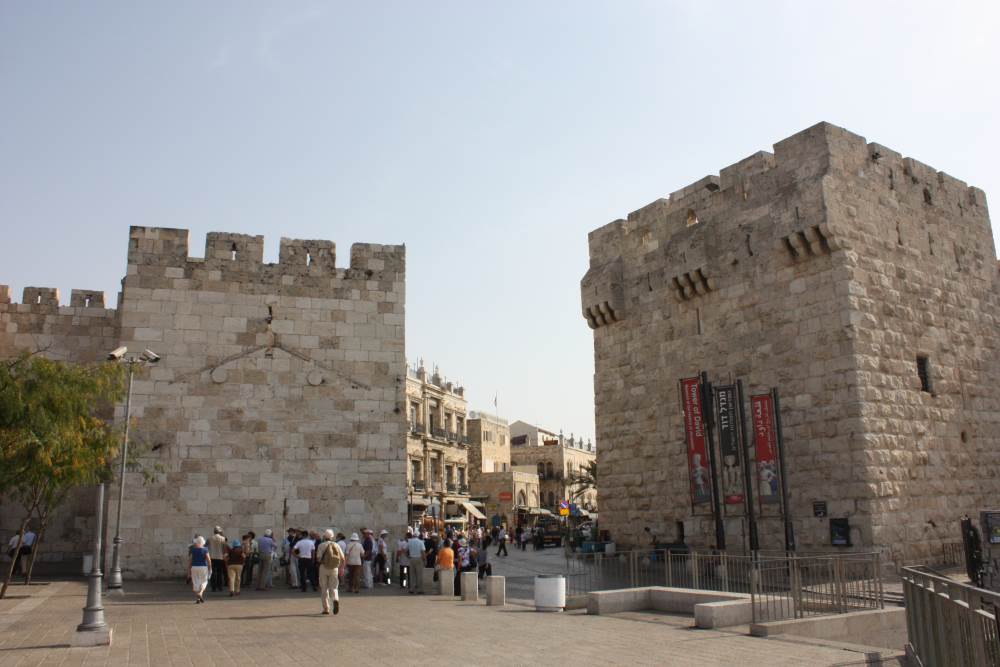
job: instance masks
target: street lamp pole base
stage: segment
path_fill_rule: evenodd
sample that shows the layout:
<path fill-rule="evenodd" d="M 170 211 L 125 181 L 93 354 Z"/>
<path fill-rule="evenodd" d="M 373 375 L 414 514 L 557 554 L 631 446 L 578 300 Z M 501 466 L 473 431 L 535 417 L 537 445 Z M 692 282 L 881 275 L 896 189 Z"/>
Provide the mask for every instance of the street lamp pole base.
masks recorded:
<path fill-rule="evenodd" d="M 112 628 L 106 626 L 91 630 L 84 629 L 82 625 L 78 627 L 71 640 L 71 646 L 76 647 L 85 647 L 106 646 L 111 645 L 113 632 Z"/>

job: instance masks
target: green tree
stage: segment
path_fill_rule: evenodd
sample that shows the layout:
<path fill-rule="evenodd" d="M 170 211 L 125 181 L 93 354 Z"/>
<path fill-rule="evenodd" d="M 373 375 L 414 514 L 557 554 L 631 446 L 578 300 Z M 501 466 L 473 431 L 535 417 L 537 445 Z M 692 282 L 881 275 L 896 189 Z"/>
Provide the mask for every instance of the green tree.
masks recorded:
<path fill-rule="evenodd" d="M 581 497 L 589 490 L 597 490 L 597 464 L 595 459 L 586 463 L 583 469 L 579 471 L 575 471 L 570 474 L 569 481 L 570 485 L 574 488 L 571 494 L 572 498 L 576 499 Z"/>
<path fill-rule="evenodd" d="M 19 504 L 24 510 L 16 549 L 21 549 L 25 532 L 34 516 L 40 520 L 38 536 L 42 536 L 51 513 L 67 496 L 72 489 L 110 479 L 112 475 L 111 463 L 118 455 L 121 439 L 109 419 L 114 403 L 123 397 L 125 372 L 119 364 L 74 364 L 56 361 L 39 356 L 26 355 L 0 365 L 0 489 L 0 493 Z M 0 598 L 4 597 L 14 573 L 13 559 L 0 589 Z"/>

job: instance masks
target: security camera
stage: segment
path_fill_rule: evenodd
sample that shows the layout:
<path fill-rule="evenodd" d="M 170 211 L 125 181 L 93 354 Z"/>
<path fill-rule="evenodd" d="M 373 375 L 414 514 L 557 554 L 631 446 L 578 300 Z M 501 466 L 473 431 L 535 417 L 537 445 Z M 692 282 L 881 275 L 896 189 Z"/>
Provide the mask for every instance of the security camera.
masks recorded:
<path fill-rule="evenodd" d="M 148 349 L 145 349 L 142 354 L 141 358 L 148 363 L 155 363 L 160 360 L 160 356 Z"/>
<path fill-rule="evenodd" d="M 118 361 L 122 359 L 127 352 L 127 346 L 121 346 L 112 351 L 108 353 L 107 359 L 111 361 Z"/>

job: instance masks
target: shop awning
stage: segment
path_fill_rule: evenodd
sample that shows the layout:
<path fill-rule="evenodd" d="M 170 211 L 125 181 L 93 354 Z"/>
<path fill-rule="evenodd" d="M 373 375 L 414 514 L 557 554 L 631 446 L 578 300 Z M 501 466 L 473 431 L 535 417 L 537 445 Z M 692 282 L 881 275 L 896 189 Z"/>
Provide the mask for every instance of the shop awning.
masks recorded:
<path fill-rule="evenodd" d="M 430 504 L 429 500 L 425 497 L 413 497 L 411 503 L 414 506 L 427 506 Z"/>
<path fill-rule="evenodd" d="M 463 517 L 453 517 L 445 520 L 444 523 L 447 524 L 464 524 L 468 521 Z"/>
<path fill-rule="evenodd" d="M 466 512 L 467 512 L 475 518 L 482 520 L 486 520 L 487 517 L 478 509 L 469 502 L 461 502 L 462 505 Z"/>

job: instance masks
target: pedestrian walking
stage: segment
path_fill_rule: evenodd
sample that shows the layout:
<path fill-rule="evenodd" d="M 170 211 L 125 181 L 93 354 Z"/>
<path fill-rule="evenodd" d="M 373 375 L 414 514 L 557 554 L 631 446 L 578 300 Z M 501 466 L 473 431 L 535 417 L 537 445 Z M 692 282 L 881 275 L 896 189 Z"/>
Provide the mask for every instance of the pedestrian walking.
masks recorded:
<path fill-rule="evenodd" d="M 407 531 L 407 545 L 408 557 L 410 564 L 408 582 L 409 594 L 423 593 L 422 587 L 424 555 L 426 548 L 423 539 L 421 539 L 411 531 Z"/>
<path fill-rule="evenodd" d="M 260 557 L 260 564 L 258 570 L 256 585 L 257 590 L 271 589 L 272 583 L 272 563 L 274 554 L 277 546 L 273 538 L 273 534 L 271 529 L 267 529 L 262 537 L 258 541 L 258 550 Z"/>
<path fill-rule="evenodd" d="M 289 528 L 285 542 L 286 564 L 287 568 L 286 577 L 290 588 L 299 588 L 299 581 L 298 560 L 294 552 L 295 545 L 299 538 L 299 531 L 294 528 Z"/>
<path fill-rule="evenodd" d="M 407 536 L 401 537 L 398 541 L 396 546 L 395 559 L 398 570 L 398 579 L 400 588 L 406 587 L 408 583 L 410 565 L 408 544 L 407 537 L 411 534 L 408 530 Z"/>
<path fill-rule="evenodd" d="M 484 545 L 476 550 L 476 564 L 478 568 L 478 577 L 480 580 L 491 574 L 491 567 L 488 561 L 488 555 L 489 551 L 488 546 Z"/>
<path fill-rule="evenodd" d="M 293 552 L 297 558 L 299 586 L 301 592 L 307 592 L 307 585 L 311 584 L 313 591 L 318 591 L 315 570 L 315 563 L 313 559 L 315 548 L 315 543 L 307 532 L 303 531 L 303 535 L 295 544 Z"/>
<path fill-rule="evenodd" d="M 209 549 L 205 548 L 205 539 L 200 536 L 196 536 L 193 546 L 189 550 L 189 574 L 192 585 L 192 589 L 196 597 L 196 604 L 204 602 L 204 593 L 212 572 L 212 562 L 210 556 Z"/>
<path fill-rule="evenodd" d="M 224 559 L 227 569 L 229 593 L 230 597 L 239 596 L 241 587 L 242 573 L 244 569 L 246 558 L 244 548 L 245 542 L 235 539 L 227 546 L 224 555 Z"/>
<path fill-rule="evenodd" d="M 498 531 L 497 536 L 498 548 L 496 555 L 499 557 L 502 553 L 505 557 L 508 556 L 507 549 L 507 533 L 505 528 L 501 527 Z"/>
<path fill-rule="evenodd" d="M 319 568 L 319 586 L 322 602 L 322 614 L 327 615 L 331 614 L 331 599 L 332 601 L 332 614 L 339 614 L 339 573 L 345 561 L 345 555 L 334 539 L 334 532 L 328 529 L 324 533 L 324 539 L 316 549 L 316 558 Z"/>
<path fill-rule="evenodd" d="M 363 561 L 363 587 L 369 589 L 373 587 L 373 565 L 374 561 L 376 544 L 373 536 L 373 532 L 365 527 L 362 531 L 362 546 L 364 550 Z"/>
<path fill-rule="evenodd" d="M 226 573 L 227 569 L 224 561 L 227 541 L 220 526 L 214 526 L 213 535 L 209 537 L 207 546 L 212 563 L 210 584 L 212 592 L 222 592 L 226 587 Z"/>
<path fill-rule="evenodd" d="M 259 562 L 259 543 L 253 530 L 248 532 L 243 539 L 244 565 L 241 582 L 243 586 L 249 586 L 254 580 L 253 574 L 256 566 Z"/>
<path fill-rule="evenodd" d="M 376 583 L 387 585 L 391 583 L 390 577 L 389 562 L 390 558 L 388 542 L 388 531 L 383 529 L 380 533 L 376 543 L 374 563 L 374 579 Z"/>
<path fill-rule="evenodd" d="M 349 591 L 356 594 L 360 593 L 364 551 L 357 533 L 353 533 L 350 538 L 349 544 L 345 554 L 347 566 L 349 573 Z"/>

